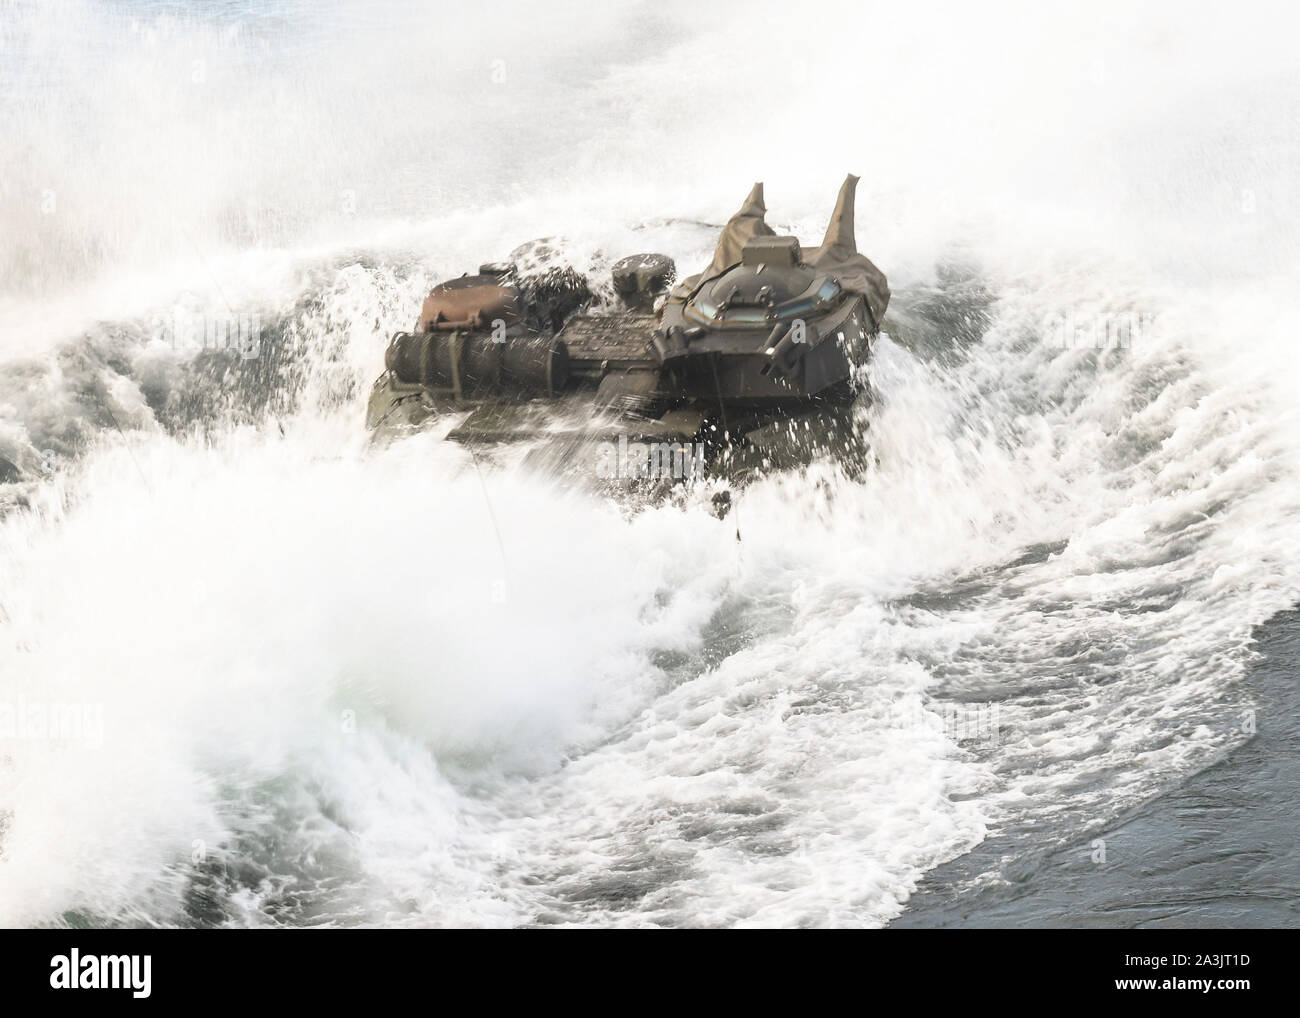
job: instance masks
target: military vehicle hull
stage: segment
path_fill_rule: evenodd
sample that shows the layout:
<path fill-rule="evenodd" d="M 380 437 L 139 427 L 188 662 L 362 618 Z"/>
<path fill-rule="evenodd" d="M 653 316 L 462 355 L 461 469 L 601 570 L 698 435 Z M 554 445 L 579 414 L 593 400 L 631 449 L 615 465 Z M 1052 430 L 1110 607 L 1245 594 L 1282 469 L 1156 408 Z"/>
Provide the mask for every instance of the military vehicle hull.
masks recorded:
<path fill-rule="evenodd" d="M 677 284 L 672 260 L 660 255 L 636 255 L 615 264 L 612 281 L 622 309 L 597 308 L 586 280 L 568 268 L 526 275 L 513 264 L 496 264 L 433 288 L 413 332 L 394 335 L 369 400 L 366 425 L 382 436 L 395 436 L 442 423 L 450 439 L 478 447 L 526 441 L 533 462 L 589 472 L 596 480 L 614 482 L 673 481 L 720 475 L 736 480 L 766 469 L 783 469 L 826 454 L 857 464 L 866 453 L 853 411 L 863 397 L 866 365 L 889 297 L 885 276 L 857 252 L 853 232 L 853 178 L 845 182 L 823 246 L 805 253 L 793 237 L 778 237 L 765 225 L 761 184 L 727 225 L 710 268 Z"/>

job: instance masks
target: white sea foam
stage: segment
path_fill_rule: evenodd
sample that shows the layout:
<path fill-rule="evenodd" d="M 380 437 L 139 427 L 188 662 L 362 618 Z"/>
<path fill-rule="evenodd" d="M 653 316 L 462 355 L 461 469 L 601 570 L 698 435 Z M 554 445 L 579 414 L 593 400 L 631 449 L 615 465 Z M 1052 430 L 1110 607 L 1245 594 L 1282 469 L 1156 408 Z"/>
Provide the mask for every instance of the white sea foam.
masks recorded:
<path fill-rule="evenodd" d="M 1295 337 L 1295 75 L 1281 6 L 1213 20 L 1179 8 L 970 11 L 750 4 L 723 12 L 671 4 L 560 16 L 512 4 L 429 16 L 400 5 L 336 5 L 321 16 L 269 1 L 214 20 L 174 19 L 145 4 L 6 7 L 3 129 L 0 445 L 54 464 L 0 522 L 0 703 L 102 704 L 103 742 L 26 738 L 0 740 L 0 923 L 57 923 L 70 913 L 113 922 L 858 924 L 887 922 L 928 869 L 1000 829 L 1035 829 L 1045 843 L 1075 838 L 1240 742 L 1249 628 L 1295 600 L 1300 579 Z M 666 250 L 685 271 L 707 260 L 712 231 L 762 176 L 773 223 L 816 240 L 843 170 L 862 173 L 857 236 L 896 287 L 894 314 L 872 367 L 871 468 L 853 481 L 826 465 L 753 484 L 724 523 L 693 502 L 634 513 L 501 460 L 480 465 L 433 433 L 376 450 L 360 436 L 361 404 L 389 333 L 410 323 L 424 286 L 545 235 L 583 269 L 635 250 Z M 297 373 L 279 380 L 297 399 L 270 422 L 162 426 L 145 397 L 182 383 L 239 401 L 139 324 L 176 306 L 260 312 Z M 1136 314 L 1159 325 L 1123 349 L 1047 343 L 1045 321 Z M 932 718 L 958 703 L 996 706 L 996 738 L 969 738 Z M 820 20 L 835 40 L 829 51 L 800 43 Z"/>

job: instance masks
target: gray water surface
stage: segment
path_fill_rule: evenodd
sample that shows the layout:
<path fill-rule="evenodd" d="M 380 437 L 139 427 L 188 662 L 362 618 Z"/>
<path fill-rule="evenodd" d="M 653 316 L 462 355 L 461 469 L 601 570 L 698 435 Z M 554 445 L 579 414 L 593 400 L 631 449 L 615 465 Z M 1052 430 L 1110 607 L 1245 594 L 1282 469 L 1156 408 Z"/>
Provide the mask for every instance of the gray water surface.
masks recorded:
<path fill-rule="evenodd" d="M 1245 683 L 1258 702 L 1255 736 L 1212 766 L 1135 809 L 1105 831 L 1060 850 L 1036 857 L 1032 836 L 993 838 L 968 854 L 930 872 L 893 927 L 1295 928 L 1300 925 L 1300 622 L 1300 610 L 1277 615 L 1256 631 L 1257 646 L 1264 658 L 1251 669 Z M 1002 880 L 971 889 L 971 877 L 1001 867 Z M 1097 837 L 1105 842 L 1105 862 L 1095 861 Z"/>

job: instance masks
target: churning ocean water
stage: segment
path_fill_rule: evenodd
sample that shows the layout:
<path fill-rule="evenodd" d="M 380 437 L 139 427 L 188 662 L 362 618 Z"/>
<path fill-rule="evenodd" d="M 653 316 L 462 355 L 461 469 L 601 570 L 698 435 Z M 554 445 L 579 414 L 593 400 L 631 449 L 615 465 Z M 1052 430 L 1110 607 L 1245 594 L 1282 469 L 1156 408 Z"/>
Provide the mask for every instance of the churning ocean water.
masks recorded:
<path fill-rule="evenodd" d="M 1286 5 L 1240 6 L 1231 19 L 1174 5 L 1000 6 L 645 2 L 593 7 L 540 3 L 52 2 L 0 6 L 0 924 L 9 925 L 532 925 L 813 926 L 994 923 L 1294 922 L 1293 767 L 1295 744 L 1293 607 L 1300 592 L 1299 197 L 1299 79 Z M 429 286 L 543 236 L 572 265 L 600 276 L 623 254 L 660 250 L 695 272 L 754 180 L 765 180 L 770 224 L 815 242 L 845 172 L 859 173 L 857 239 L 895 291 L 860 418 L 873 458 L 863 477 L 821 462 L 748 485 L 724 522 L 699 497 L 633 507 L 501 458 L 477 464 L 436 431 L 376 447 L 362 429 L 365 398 L 391 332 L 409 327 Z M 185 341 L 175 323 L 223 317 L 246 326 L 244 343 L 216 349 Z"/>

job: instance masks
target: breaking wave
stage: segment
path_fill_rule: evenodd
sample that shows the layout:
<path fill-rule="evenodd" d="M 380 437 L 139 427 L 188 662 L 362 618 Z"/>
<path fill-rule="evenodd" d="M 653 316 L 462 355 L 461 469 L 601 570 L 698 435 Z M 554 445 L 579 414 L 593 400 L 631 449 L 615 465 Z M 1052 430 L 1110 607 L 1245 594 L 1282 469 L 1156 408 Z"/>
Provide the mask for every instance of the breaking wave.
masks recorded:
<path fill-rule="evenodd" d="M 431 15 L 411 6 L 250 0 L 185 9 L 163 2 L 9 4 L 3 14 L 0 348 L 0 921 L 5 924 L 878 925 L 899 914 L 922 874 L 1000 831 L 1032 832 L 1042 850 L 1081 839 L 1248 738 L 1250 632 L 1300 591 L 1300 433 L 1295 410 L 1297 77 L 1267 8 L 1227 23 L 1180 9 L 974 12 L 816 5 L 834 46 L 790 46 L 811 21 L 768 4 L 716 11 L 660 2 L 571 14 L 502 2 Z M 704 265 L 718 224 L 762 176 L 774 226 L 816 238 L 844 171 L 861 172 L 858 239 L 895 289 L 863 419 L 874 461 L 853 479 L 828 462 L 754 482 L 725 523 L 690 496 L 636 510 L 504 461 L 477 463 L 434 432 L 377 448 L 361 433 L 364 399 L 390 333 L 408 326 L 427 286 L 542 236 L 583 271 L 643 249 Z M 254 346 L 225 341 L 253 322 Z"/>

